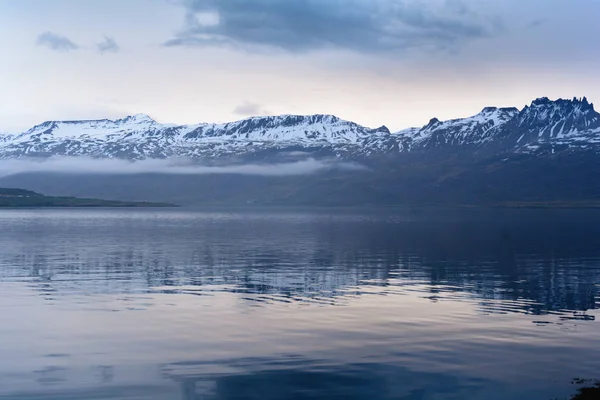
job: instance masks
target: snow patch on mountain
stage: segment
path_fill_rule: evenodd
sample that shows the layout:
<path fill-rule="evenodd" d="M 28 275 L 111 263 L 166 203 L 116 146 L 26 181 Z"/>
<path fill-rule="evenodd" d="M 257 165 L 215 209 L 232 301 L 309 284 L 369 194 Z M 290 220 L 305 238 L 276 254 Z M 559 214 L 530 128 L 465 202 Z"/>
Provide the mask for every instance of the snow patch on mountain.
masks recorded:
<path fill-rule="evenodd" d="M 399 136 L 412 139 L 412 148 L 421 148 L 434 147 L 446 145 L 459 146 L 464 145 L 483 144 L 494 139 L 494 133 L 498 128 L 513 118 L 519 113 L 518 109 L 514 108 L 485 107 L 480 113 L 470 117 L 445 121 L 441 121 L 436 118 L 431 119 L 429 123 L 421 128 L 410 128 L 397 133 Z"/>

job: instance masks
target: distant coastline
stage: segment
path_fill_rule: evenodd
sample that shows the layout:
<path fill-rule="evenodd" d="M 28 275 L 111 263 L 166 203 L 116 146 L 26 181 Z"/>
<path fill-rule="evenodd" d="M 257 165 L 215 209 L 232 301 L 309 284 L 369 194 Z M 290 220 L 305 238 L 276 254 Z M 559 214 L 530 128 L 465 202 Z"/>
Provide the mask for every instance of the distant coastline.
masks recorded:
<path fill-rule="evenodd" d="M 572 208 L 581 209 L 593 209 L 600 208 L 600 200 L 586 200 L 584 201 L 535 201 L 507 202 L 493 205 L 496 208 L 537 208 L 535 209 L 544 208 L 559 208 L 574 209 Z"/>
<path fill-rule="evenodd" d="M 129 207 L 133 208 L 166 207 L 178 207 L 178 205 L 168 203 L 152 202 L 139 202 L 127 201 L 107 200 L 87 198 L 65 197 L 46 196 L 42 194 L 28 190 L 12 188 L 0 188 L 0 208 L 43 208 L 47 207 L 66 208 L 97 207 L 125 208 Z"/>

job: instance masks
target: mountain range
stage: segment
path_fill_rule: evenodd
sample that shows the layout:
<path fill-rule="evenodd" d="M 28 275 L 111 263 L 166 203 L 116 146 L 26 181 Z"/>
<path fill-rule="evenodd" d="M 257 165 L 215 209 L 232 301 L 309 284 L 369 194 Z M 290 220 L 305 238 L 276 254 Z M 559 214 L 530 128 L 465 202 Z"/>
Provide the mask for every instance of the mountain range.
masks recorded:
<path fill-rule="evenodd" d="M 139 114 L 116 120 L 66 121 L 47 121 L 21 133 L 0 134 L 0 160 L 44 159 L 59 156 L 130 160 L 183 159 L 206 165 L 274 164 L 309 159 L 346 161 L 360 164 L 364 169 L 332 170 L 303 176 L 271 177 L 230 174 L 182 175 L 164 175 L 159 171 L 135 176 L 111 173 L 88 175 L 73 173 L 21 173 L 0 178 L 0 185 L 26 188 L 50 194 L 130 200 L 166 201 L 181 204 L 205 204 L 386 205 L 433 203 L 438 204 L 493 204 L 511 202 L 588 202 L 600 199 L 600 115 L 585 97 L 553 100 L 543 97 L 522 108 L 484 107 L 480 113 L 470 117 L 443 121 L 433 117 L 425 126 L 392 132 L 384 126 L 373 129 L 329 115 L 256 117 L 224 124 L 204 123 L 189 125 L 161 124 L 146 115 Z"/>
<path fill-rule="evenodd" d="M 275 151 L 302 151 L 323 155 L 335 155 L 343 158 L 366 157 L 382 154 L 464 149 L 492 153 L 535 153 L 568 150 L 600 149 L 600 115 L 585 98 L 553 101 L 540 97 L 522 109 L 486 107 L 479 113 L 470 117 L 443 121 L 433 118 L 424 127 L 407 129 L 392 133 L 386 126 L 373 129 L 329 115 L 256 117 L 224 124 L 204 123 L 192 125 L 161 124 L 146 115 L 140 114 L 116 120 L 64 121 L 47 121 L 21 133 L 0 135 L 0 159 L 30 157 L 69 156 L 84 156 L 136 160 L 152 158 L 184 157 L 204 161 L 231 156 L 264 156 Z"/>

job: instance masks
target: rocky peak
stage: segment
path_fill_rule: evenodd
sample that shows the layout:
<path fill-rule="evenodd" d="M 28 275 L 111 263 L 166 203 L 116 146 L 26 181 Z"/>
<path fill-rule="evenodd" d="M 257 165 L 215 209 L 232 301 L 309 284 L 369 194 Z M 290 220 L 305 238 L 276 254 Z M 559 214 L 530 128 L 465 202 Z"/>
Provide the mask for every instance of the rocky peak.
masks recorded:
<path fill-rule="evenodd" d="M 156 123 L 156 121 L 149 116 L 145 114 L 133 114 L 135 115 L 128 116 L 124 118 L 117 120 L 113 121 L 116 123 Z"/>
<path fill-rule="evenodd" d="M 527 124 L 540 124 L 555 123 L 563 119 L 578 120 L 587 120 L 591 118 L 595 120 L 598 115 L 594 110 L 593 105 L 589 103 L 585 97 L 579 99 L 574 97 L 572 100 L 564 99 L 551 100 L 544 96 L 533 101 L 530 106 L 526 106 L 519 114 L 518 119 L 520 125 Z"/>
<path fill-rule="evenodd" d="M 498 107 L 492 106 L 487 106 L 489 107 L 484 107 L 481 112 L 483 114 L 487 114 L 492 113 L 496 111 L 498 111 Z"/>
<path fill-rule="evenodd" d="M 503 108 L 492 106 L 486 107 L 475 117 L 482 117 L 486 119 L 493 120 L 496 125 L 501 123 L 505 123 L 514 117 L 519 113 L 518 109 L 514 107 L 505 107 Z"/>
<path fill-rule="evenodd" d="M 487 106 L 489 107 L 484 107 L 481 112 L 481 114 L 490 114 L 498 112 L 505 114 L 509 114 L 513 113 L 515 114 L 519 112 L 519 110 L 515 107 L 505 107 Z"/>
<path fill-rule="evenodd" d="M 428 122 L 429 123 L 422 128 L 425 129 L 430 129 L 437 125 L 441 123 L 441 122 L 438 118 L 434 117 Z"/>
<path fill-rule="evenodd" d="M 381 126 L 381 127 L 374 129 L 374 132 L 379 133 L 391 134 L 391 133 L 388 127 L 384 125 Z"/>
<path fill-rule="evenodd" d="M 546 97 L 535 99 L 530 105 L 525 107 L 503 128 L 502 137 L 509 138 L 519 146 L 531 146 L 535 147 L 541 144 L 557 141 L 563 143 L 570 138 L 575 141 L 579 140 L 582 143 L 587 143 L 589 139 L 588 135 L 594 135 L 600 128 L 600 114 L 594 111 L 593 105 L 589 103 L 585 97 L 581 98 L 551 100 Z"/>
<path fill-rule="evenodd" d="M 530 106 L 526 106 L 524 110 L 532 108 L 535 109 L 542 109 L 547 108 L 562 109 L 566 111 L 578 110 L 583 111 L 594 111 L 593 103 L 589 103 L 586 97 L 569 99 L 564 99 L 560 98 L 556 100 L 551 100 L 547 97 L 543 97 L 537 99 L 532 102 Z"/>
<path fill-rule="evenodd" d="M 25 134 L 39 134 L 50 133 L 57 126 L 57 122 L 53 121 L 46 121 L 42 123 L 34 126 L 32 128 L 25 132 Z"/>
<path fill-rule="evenodd" d="M 536 98 L 536 99 L 532 101 L 531 106 L 532 107 L 548 105 L 552 103 L 552 101 L 547 97 L 539 97 L 541 98 Z"/>

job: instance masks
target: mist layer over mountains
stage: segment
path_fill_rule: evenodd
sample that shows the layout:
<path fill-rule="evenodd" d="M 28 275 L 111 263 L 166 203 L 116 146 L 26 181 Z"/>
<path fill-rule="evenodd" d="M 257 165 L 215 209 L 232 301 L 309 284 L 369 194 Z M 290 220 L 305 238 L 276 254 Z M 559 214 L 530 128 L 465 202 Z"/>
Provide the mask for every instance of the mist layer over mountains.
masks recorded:
<path fill-rule="evenodd" d="M 121 175 L 143 174 L 145 173 L 187 175 L 221 175 L 225 174 L 240 175 L 271 176 L 289 176 L 313 174 L 329 170 L 359 170 L 365 168 L 359 164 L 328 159 L 318 160 L 307 158 L 291 162 L 250 164 L 204 165 L 185 159 L 149 159 L 132 161 L 120 159 L 110 159 L 83 157 L 52 157 L 45 159 L 28 158 L 0 160 L 0 177 L 23 173 L 47 173 L 77 175 L 85 174 L 96 175 L 110 174 Z"/>
<path fill-rule="evenodd" d="M 146 116 L 139 115 L 117 120 L 46 122 L 19 134 L 2 135 L 0 139 L 0 186 L 25 188 L 51 195 L 67 195 L 122 200 L 141 200 L 173 202 L 184 205 L 325 205 L 329 206 L 497 204 L 509 202 L 591 202 L 600 200 L 600 184 L 596 179 L 600 172 L 600 116 L 585 98 L 568 100 L 539 98 L 523 109 L 486 107 L 476 116 L 446 121 L 434 118 L 425 126 L 392 133 L 384 126 L 373 129 L 326 115 L 258 117 L 227 124 L 204 124 L 185 126 L 160 124 Z"/>

